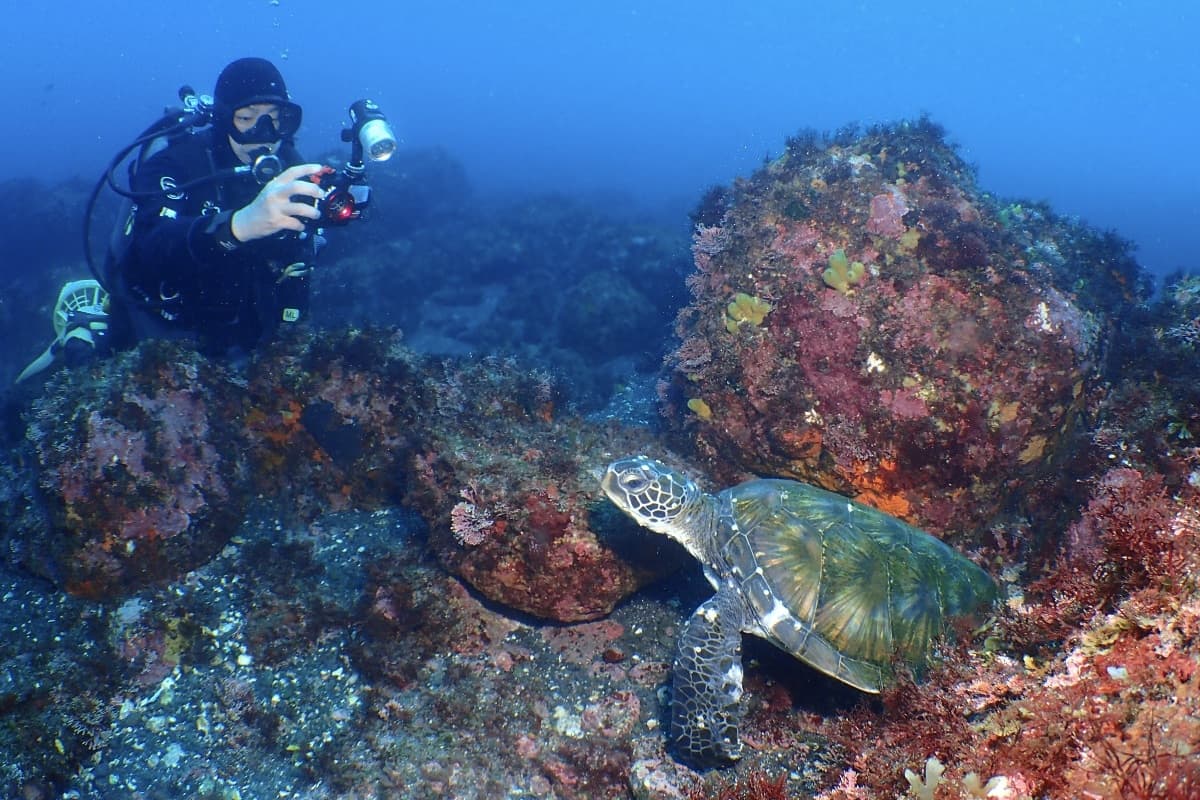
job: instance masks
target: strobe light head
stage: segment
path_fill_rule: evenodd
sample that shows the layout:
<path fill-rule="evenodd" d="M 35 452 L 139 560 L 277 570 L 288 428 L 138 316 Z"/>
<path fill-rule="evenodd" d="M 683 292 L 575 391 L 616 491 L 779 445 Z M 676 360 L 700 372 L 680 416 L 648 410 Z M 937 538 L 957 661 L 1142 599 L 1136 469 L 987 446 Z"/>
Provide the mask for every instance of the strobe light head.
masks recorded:
<path fill-rule="evenodd" d="M 344 135 L 347 140 L 354 141 L 360 146 L 366 158 L 375 162 L 387 161 L 397 149 L 396 137 L 384 114 L 374 101 L 367 99 L 355 101 L 349 108 L 349 115 L 351 119 L 351 129 Z"/>

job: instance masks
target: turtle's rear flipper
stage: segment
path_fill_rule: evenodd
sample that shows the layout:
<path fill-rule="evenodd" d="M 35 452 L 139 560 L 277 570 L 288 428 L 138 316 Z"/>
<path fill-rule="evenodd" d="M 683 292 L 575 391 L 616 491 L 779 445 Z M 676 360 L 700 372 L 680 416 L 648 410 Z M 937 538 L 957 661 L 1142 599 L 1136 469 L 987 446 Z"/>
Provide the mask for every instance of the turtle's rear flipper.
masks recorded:
<path fill-rule="evenodd" d="M 678 756 L 683 760 L 697 766 L 725 765 L 741 756 L 738 726 L 744 711 L 740 702 L 742 695 L 741 639 L 745 608 L 741 595 L 734 586 L 727 584 L 712 598 L 700 606 L 689 619 L 679 641 L 673 675 L 671 739 Z"/>

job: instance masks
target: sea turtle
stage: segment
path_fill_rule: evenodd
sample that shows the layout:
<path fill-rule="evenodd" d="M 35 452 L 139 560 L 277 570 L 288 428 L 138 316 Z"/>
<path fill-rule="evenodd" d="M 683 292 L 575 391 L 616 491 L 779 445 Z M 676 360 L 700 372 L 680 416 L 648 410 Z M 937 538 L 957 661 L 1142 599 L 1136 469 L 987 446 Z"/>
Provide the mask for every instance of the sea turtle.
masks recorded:
<path fill-rule="evenodd" d="M 919 671 L 948 618 L 982 609 L 997 598 L 996 585 L 981 568 L 932 536 L 882 512 L 823 489 L 790 480 L 757 478 L 711 496 L 681 473 L 643 455 L 613 462 L 601 479 L 606 496 L 641 525 L 679 541 L 699 561 L 717 593 L 693 612 L 678 642 L 673 679 L 671 741 L 683 760 L 706 766 L 735 761 L 741 750 L 737 727 L 742 713 L 741 633 L 756 634 L 817 669 L 864 692 L 877 693 L 886 684 L 894 658 Z"/>

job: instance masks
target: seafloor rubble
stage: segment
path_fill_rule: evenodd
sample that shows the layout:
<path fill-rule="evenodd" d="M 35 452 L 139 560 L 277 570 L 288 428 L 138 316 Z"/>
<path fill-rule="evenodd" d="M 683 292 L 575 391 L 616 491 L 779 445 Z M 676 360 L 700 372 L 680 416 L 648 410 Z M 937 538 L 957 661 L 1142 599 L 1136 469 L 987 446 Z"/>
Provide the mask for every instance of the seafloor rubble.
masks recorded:
<path fill-rule="evenodd" d="M 1151 298 L 1125 243 L 1034 205 L 990 198 L 932 124 L 921 122 L 800 138 L 752 177 L 709 195 L 696 213 L 691 294 L 659 387 L 668 432 L 624 421 L 657 374 L 632 354 L 667 316 L 678 275 L 653 243 L 569 212 L 554 216 L 542 259 L 566 258 L 572 227 L 588 242 L 623 241 L 560 282 L 574 310 L 537 308 L 551 278 L 501 319 L 515 288 L 480 291 L 461 306 L 435 301 L 411 337 L 390 327 L 301 331 L 237 364 L 213 362 L 180 345 L 148 344 L 118 358 L 52 375 L 8 424 L 0 487 L 6 567 L 0 571 L 0 794 L 26 798 L 749 798 L 1179 798 L 1200 789 L 1200 283 L 1180 274 Z M 671 658 L 680 621 L 710 592 L 696 568 L 664 539 L 636 529 L 602 499 L 593 479 L 609 459 L 647 450 L 718 488 L 752 471 L 820 482 L 918 522 L 961 547 L 1002 582 L 1007 600 L 982 629 L 956 631 L 923 681 L 902 680 L 876 700 L 834 683 L 759 640 L 746 640 L 747 756 L 733 768 L 701 776 L 674 760 L 663 744 Z M 361 287 L 386 314 L 397 287 L 423 284 L 392 269 L 393 246 L 381 241 Z M 467 218 L 444 208 L 404 230 L 404 248 L 433 275 L 455 258 L 421 248 L 421 227 L 469 230 Z M 446 342 L 451 307 L 487 312 L 497 326 L 497 354 L 464 355 L 487 342 L 487 324 L 422 354 L 412 344 Z M 479 239 L 475 279 L 539 237 L 529 229 Z M 599 412 L 594 397 L 612 380 L 582 378 L 589 359 L 644 368 Z M 644 272 L 623 283 L 602 276 L 642 253 Z M 525 348 L 518 342 L 540 316 L 551 323 Z"/>

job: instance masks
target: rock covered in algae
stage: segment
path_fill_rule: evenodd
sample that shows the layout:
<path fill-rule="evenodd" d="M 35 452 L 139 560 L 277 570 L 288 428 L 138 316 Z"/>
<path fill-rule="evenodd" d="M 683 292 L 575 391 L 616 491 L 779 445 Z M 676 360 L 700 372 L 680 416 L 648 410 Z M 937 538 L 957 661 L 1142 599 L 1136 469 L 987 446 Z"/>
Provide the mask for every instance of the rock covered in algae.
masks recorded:
<path fill-rule="evenodd" d="M 710 193 L 695 215 L 694 272 L 687 281 L 693 298 L 676 320 L 680 344 L 672 356 L 667 412 L 705 458 L 711 473 L 731 483 L 748 473 L 799 479 L 850 495 L 932 531 L 972 529 L 1051 472 L 1091 387 L 1101 376 L 1103 348 L 1118 319 L 1143 295 L 1145 282 L 1123 241 L 1057 217 L 1043 206 L 1002 203 L 977 188 L 973 173 L 928 120 L 840 133 L 830 141 L 806 134 L 789 141 L 785 154 L 731 187 Z M 772 309 L 756 324 L 729 325 L 730 309 L 741 297 L 755 298 Z"/>

